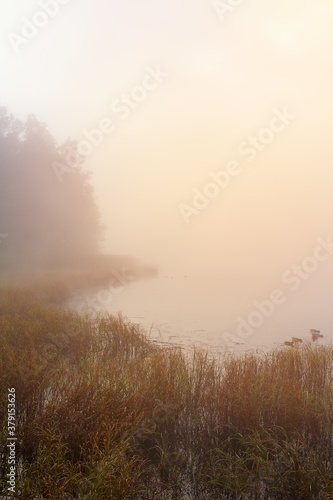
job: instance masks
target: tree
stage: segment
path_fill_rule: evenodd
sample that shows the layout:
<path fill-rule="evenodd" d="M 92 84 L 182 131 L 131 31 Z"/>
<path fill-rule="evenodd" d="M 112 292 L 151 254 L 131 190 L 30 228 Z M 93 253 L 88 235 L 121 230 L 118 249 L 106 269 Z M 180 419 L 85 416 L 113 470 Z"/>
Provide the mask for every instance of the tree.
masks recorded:
<path fill-rule="evenodd" d="M 14 118 L 4 107 L 0 108 L 0 269 L 16 269 L 68 265 L 83 257 L 98 253 L 103 233 L 99 211 L 95 200 L 89 172 L 83 170 L 82 157 L 61 183 L 55 174 L 53 166 L 55 162 L 65 164 L 69 149 L 75 150 L 75 142 L 68 140 L 63 145 L 58 146 L 44 124 L 39 123 L 35 117 L 29 116 L 25 123 Z"/>

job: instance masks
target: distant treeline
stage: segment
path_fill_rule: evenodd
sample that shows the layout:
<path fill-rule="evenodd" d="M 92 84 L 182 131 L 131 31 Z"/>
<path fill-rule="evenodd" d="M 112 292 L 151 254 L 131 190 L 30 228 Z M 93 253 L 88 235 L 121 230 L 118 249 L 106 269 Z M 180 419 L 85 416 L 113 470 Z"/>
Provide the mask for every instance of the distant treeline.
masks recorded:
<path fill-rule="evenodd" d="M 68 150 L 75 151 L 75 143 L 67 139 L 65 144 L 58 146 L 46 126 L 30 115 L 24 123 L 9 114 L 5 107 L 0 107 L 0 270 L 19 270 L 40 267 L 44 268 L 55 267 L 76 262 L 82 257 L 98 253 L 103 235 L 103 227 L 101 223 L 99 210 L 95 200 L 89 172 L 83 170 L 81 161 L 61 181 L 55 176 L 54 163 L 65 164 Z"/>

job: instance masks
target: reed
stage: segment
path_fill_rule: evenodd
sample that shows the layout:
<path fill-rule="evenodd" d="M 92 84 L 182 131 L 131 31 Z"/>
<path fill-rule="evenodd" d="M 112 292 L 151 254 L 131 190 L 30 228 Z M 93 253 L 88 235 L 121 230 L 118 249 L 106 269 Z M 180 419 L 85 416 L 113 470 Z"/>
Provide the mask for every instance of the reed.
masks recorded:
<path fill-rule="evenodd" d="M 17 461 L 19 473 L 17 480 L 18 497 L 24 499 L 128 499 L 143 500 L 196 499 L 200 500 L 235 499 L 333 499 L 333 347 L 302 342 L 292 349 L 276 349 L 261 355 L 250 353 L 237 356 L 224 355 L 217 361 L 207 351 L 196 349 L 186 355 L 179 349 L 156 347 L 139 326 L 131 324 L 123 317 L 104 314 L 82 317 L 60 305 L 64 288 L 44 285 L 33 292 L 27 288 L 3 286 L 0 290 L 0 418 L 2 431 L 0 435 L 0 494 L 6 496 L 7 453 L 6 440 L 7 387 L 15 387 L 17 396 Z"/>

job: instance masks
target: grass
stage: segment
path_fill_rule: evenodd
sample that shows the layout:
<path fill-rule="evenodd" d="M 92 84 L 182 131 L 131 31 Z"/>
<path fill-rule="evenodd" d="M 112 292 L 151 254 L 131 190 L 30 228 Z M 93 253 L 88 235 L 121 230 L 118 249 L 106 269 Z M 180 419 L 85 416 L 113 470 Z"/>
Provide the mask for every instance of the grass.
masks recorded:
<path fill-rule="evenodd" d="M 83 317 L 61 306 L 67 292 L 62 284 L 48 285 L 44 283 L 33 290 L 19 285 L 0 287 L 0 495 L 7 495 L 7 393 L 9 387 L 15 387 L 17 402 L 17 497 L 21 499 L 71 499 L 186 500 L 251 499 L 284 500 L 333 499 L 333 347 L 303 343 L 293 349 L 278 348 L 265 355 L 247 353 L 241 356 L 223 355 L 219 361 L 203 350 L 195 350 L 188 356 L 178 349 L 156 347 L 139 327 L 128 322 L 123 317 L 104 314 Z"/>

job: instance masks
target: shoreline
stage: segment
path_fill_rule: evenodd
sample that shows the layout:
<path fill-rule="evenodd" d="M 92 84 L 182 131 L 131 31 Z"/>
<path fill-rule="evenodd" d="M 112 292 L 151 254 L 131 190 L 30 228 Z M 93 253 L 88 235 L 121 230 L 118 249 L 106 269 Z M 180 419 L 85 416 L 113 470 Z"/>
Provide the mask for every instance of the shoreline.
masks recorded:
<path fill-rule="evenodd" d="M 9 453 L 7 449 L 7 388 L 15 389 L 16 405 L 15 438 L 17 436 L 15 494 L 22 500 L 37 498 L 103 500 L 146 500 L 182 498 L 233 500 L 237 498 L 279 500 L 283 498 L 330 500 L 333 493 L 333 345 L 315 347 L 309 341 L 292 349 L 277 348 L 261 356 L 246 353 L 240 356 L 211 357 L 206 350 L 194 349 L 188 357 L 180 349 L 157 346 L 149 339 L 145 330 L 118 315 L 103 314 L 94 318 L 63 309 L 60 289 L 44 282 L 41 289 L 0 286 L 0 424 L 4 430 L 0 437 L 0 495 L 6 496 Z M 313 496 L 313 488 L 322 494 Z"/>

